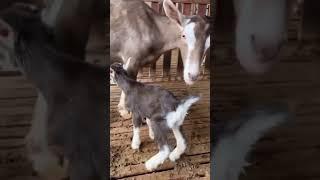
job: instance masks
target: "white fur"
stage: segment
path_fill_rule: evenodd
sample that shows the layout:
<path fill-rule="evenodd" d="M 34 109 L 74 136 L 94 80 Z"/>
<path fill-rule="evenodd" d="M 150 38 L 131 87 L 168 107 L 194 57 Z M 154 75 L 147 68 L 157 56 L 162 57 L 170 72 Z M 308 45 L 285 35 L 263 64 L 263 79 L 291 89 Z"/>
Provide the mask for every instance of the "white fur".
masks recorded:
<path fill-rule="evenodd" d="M 150 139 L 154 140 L 154 132 L 153 132 L 151 124 L 150 119 L 147 118 L 146 121 L 147 124 L 149 129 L 149 135 Z"/>
<path fill-rule="evenodd" d="M 207 51 L 210 46 L 210 37 L 209 35 L 206 39 L 204 52 L 203 56 L 203 60 L 201 64 L 202 67 L 205 63 L 206 59 L 207 59 L 206 54 Z"/>
<path fill-rule="evenodd" d="M 160 165 L 163 164 L 164 161 L 168 158 L 170 151 L 169 147 L 167 146 L 169 145 L 165 145 L 159 152 L 148 160 L 145 164 L 147 170 L 150 171 L 151 171 L 155 169 Z"/>
<path fill-rule="evenodd" d="M 245 159 L 247 154 L 250 150 L 253 144 L 255 144 L 261 136 L 265 134 L 268 130 L 284 121 L 286 119 L 284 114 L 276 115 L 265 117 L 257 117 L 245 122 L 240 129 L 233 133 L 227 136 L 220 140 L 213 152 L 214 168 L 214 173 L 213 179 L 226 180 L 237 180 L 244 167 L 248 165 Z"/>
<path fill-rule="evenodd" d="M 189 51 L 192 51 L 195 47 L 196 40 L 194 28 L 195 28 L 195 23 L 192 22 L 192 23 L 187 24 L 184 29 L 184 33 L 188 47 Z"/>
<path fill-rule="evenodd" d="M 193 63 L 191 63 L 191 53 L 195 48 L 196 39 L 195 34 L 194 27 L 195 29 L 195 23 L 190 23 L 186 25 L 184 29 L 184 33 L 186 40 L 188 48 L 184 70 L 184 79 L 187 84 L 192 85 L 194 82 L 190 79 L 189 74 L 189 73 L 193 75 L 198 75 L 199 73 L 199 62 Z"/>
<path fill-rule="evenodd" d="M 129 57 L 126 62 L 127 63 L 123 64 L 123 69 L 126 70 L 127 70 L 131 61 L 132 57 Z M 123 56 L 122 58 L 124 58 Z"/>
<path fill-rule="evenodd" d="M 131 116 L 130 112 L 126 109 L 125 104 L 125 96 L 126 96 L 124 92 L 122 90 L 121 94 L 120 99 L 118 106 L 118 110 L 122 118 L 123 117 L 125 119 L 129 119 Z"/>
<path fill-rule="evenodd" d="M 207 50 L 210 46 L 210 37 L 209 35 L 206 39 L 205 46 L 205 51 L 204 52 L 208 51 Z"/>
<path fill-rule="evenodd" d="M 176 111 L 169 112 L 166 116 L 165 118 L 167 122 L 167 124 L 169 128 L 178 127 L 182 125 L 185 117 L 189 108 L 190 108 L 193 103 L 197 102 L 200 98 L 198 97 L 192 97 L 188 99 L 183 103 L 178 105 Z"/>
<path fill-rule="evenodd" d="M 175 137 L 177 145 L 175 149 L 170 153 L 169 158 L 170 160 L 174 162 L 175 161 L 180 158 L 181 155 L 185 152 L 186 148 L 187 147 L 186 142 L 179 128 L 180 127 L 175 127 L 171 130 L 173 130 L 173 133 Z"/>
<path fill-rule="evenodd" d="M 132 143 L 131 145 L 132 149 L 139 149 L 141 143 L 140 136 L 140 128 L 136 127 L 133 127 L 133 134 Z"/>

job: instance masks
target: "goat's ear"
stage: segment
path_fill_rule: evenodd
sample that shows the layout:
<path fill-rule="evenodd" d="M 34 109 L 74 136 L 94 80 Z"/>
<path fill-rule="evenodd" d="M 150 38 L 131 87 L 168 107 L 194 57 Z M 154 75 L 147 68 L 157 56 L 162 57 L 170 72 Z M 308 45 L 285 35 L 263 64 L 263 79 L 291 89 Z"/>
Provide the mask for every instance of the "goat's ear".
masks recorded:
<path fill-rule="evenodd" d="M 127 70 L 131 61 L 132 57 L 129 57 L 123 66 L 123 69 Z"/>
<path fill-rule="evenodd" d="M 175 22 L 181 27 L 182 27 L 183 19 L 183 14 L 181 13 L 180 12 L 173 2 L 170 0 L 164 0 L 163 2 L 163 6 L 166 16 L 170 18 L 171 20 Z"/>

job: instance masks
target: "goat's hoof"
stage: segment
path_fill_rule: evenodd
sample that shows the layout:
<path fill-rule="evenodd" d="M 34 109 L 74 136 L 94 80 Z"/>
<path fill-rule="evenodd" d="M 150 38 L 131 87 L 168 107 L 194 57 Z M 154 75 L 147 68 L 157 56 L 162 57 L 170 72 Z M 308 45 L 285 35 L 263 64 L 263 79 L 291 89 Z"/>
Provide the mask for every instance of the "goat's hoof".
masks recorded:
<path fill-rule="evenodd" d="M 170 153 L 169 158 L 172 162 L 174 162 L 180 158 L 181 154 L 180 155 L 174 151 Z"/>
<path fill-rule="evenodd" d="M 152 171 L 156 169 L 157 168 L 159 164 L 154 162 L 152 159 L 150 160 L 148 160 L 145 164 L 145 166 L 148 171 Z"/>
<path fill-rule="evenodd" d="M 141 142 L 139 141 L 132 141 L 131 145 L 132 149 L 136 150 L 139 149 Z"/>
<path fill-rule="evenodd" d="M 131 117 L 131 113 L 128 113 L 130 112 L 124 109 L 120 109 L 119 107 L 119 110 L 120 116 L 124 118 L 125 119 L 130 119 Z"/>

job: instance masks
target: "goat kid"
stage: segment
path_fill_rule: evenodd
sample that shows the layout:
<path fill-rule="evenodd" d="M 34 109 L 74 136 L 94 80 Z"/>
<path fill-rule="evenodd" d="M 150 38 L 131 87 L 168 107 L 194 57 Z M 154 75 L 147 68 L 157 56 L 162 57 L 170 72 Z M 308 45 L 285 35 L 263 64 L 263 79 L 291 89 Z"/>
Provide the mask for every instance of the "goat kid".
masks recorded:
<path fill-rule="evenodd" d="M 50 170 L 50 175 L 55 175 L 54 167 L 60 158 L 67 160 L 68 172 L 67 173 L 71 180 L 78 180 L 101 179 L 105 179 L 105 161 L 100 159 L 105 156 L 104 139 L 104 122 L 105 116 L 104 109 L 106 101 L 105 96 L 105 71 L 101 68 L 83 62 L 65 54 L 59 52 L 54 46 L 53 34 L 41 20 L 40 13 L 29 8 L 19 6 L 15 6 L 0 13 L 0 30 L 5 29 L 10 25 L 11 29 L 6 29 L 13 33 L 14 40 L 13 47 L 18 67 L 37 89 L 45 100 L 47 116 L 39 126 L 44 127 L 39 129 L 45 137 L 39 139 L 44 139 L 48 149 L 42 149 L 36 146 L 30 148 L 33 167 L 37 169 L 40 174 L 44 172 L 46 176 Z"/>
<path fill-rule="evenodd" d="M 190 96 L 179 101 L 172 93 L 158 86 L 150 85 L 146 85 L 131 79 L 125 70 L 130 61 L 129 59 L 126 64 L 118 63 L 113 63 L 110 67 L 110 77 L 112 81 L 117 84 L 126 95 L 126 106 L 131 113 L 132 113 L 133 127 L 132 149 L 139 149 L 141 143 L 140 138 L 140 128 L 142 125 L 144 117 L 149 128 L 149 136 L 157 142 L 159 148 L 159 152 L 148 160 L 145 164 L 147 170 L 151 171 L 155 169 L 165 161 L 169 157 L 170 160 L 174 162 L 185 152 L 187 145 L 180 128 L 191 105 L 198 101 L 201 98 L 197 96 Z M 176 147 L 171 153 L 167 139 L 167 134 L 170 129 L 172 130 L 176 141 Z"/>

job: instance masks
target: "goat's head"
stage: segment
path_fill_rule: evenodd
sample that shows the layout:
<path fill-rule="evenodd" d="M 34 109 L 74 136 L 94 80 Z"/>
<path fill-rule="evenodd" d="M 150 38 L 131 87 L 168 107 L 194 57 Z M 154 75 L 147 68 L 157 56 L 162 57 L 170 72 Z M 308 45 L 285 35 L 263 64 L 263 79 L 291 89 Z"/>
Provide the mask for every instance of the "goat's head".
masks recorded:
<path fill-rule="evenodd" d="M 291 9 L 292 11 L 292 6 L 295 1 L 291 0 L 269 0 L 265 1 L 261 0 L 234 0 L 234 5 L 236 17 L 236 55 L 241 64 L 249 73 L 260 74 L 265 72 L 277 61 L 280 50 L 286 39 L 287 21 L 287 16 Z"/>
<path fill-rule="evenodd" d="M 28 40 L 40 39 L 47 40 L 52 40 L 53 34 L 46 24 L 43 23 L 41 17 L 41 13 L 40 9 L 35 6 L 29 4 L 17 3 L 12 6 L 0 12 L 0 22 L 7 25 L 9 25 L 5 27 L 11 26 L 10 31 L 13 35 L 14 39 L 14 43 L 15 47 L 16 45 L 17 40 L 21 39 Z"/>
<path fill-rule="evenodd" d="M 129 58 L 126 62 L 125 64 L 116 62 L 116 63 L 111 64 L 110 67 L 110 83 L 117 84 L 119 77 L 124 77 L 122 76 L 129 77 L 126 70 L 131 60 L 131 58 Z"/>
<path fill-rule="evenodd" d="M 0 45 L 2 46 L 6 45 L 8 51 L 12 54 L 17 55 L 18 49 L 21 50 L 23 49 L 19 48 L 21 39 L 28 40 L 43 39 L 48 40 L 53 38 L 52 34 L 49 30 L 47 26 L 42 22 L 41 17 L 40 11 L 37 7 L 33 6 L 34 5 L 18 3 L 0 12 Z M 11 60 L 18 60 L 14 58 L 10 58 L 10 63 L 15 65 L 18 64 L 19 66 L 19 62 Z"/>
<path fill-rule="evenodd" d="M 22 33 L 31 33 L 37 29 L 35 27 L 40 28 L 39 24 L 42 24 L 40 10 L 35 6 L 27 4 L 17 3 L 12 6 L 0 12 L 0 18 L 3 24 L 4 23 L 5 23 L 10 26 L 15 34 Z"/>
<path fill-rule="evenodd" d="M 181 51 L 184 67 L 184 80 L 188 85 L 192 85 L 197 79 L 199 75 L 200 71 L 201 62 L 204 58 L 206 52 L 210 45 L 210 34 L 209 30 L 210 28 L 210 24 L 208 18 L 197 15 L 187 16 L 182 14 L 174 4 L 171 0 L 163 0 L 163 6 L 166 16 L 177 25 L 177 27 L 180 31 L 179 37 L 177 42 L 177 46 Z"/>

